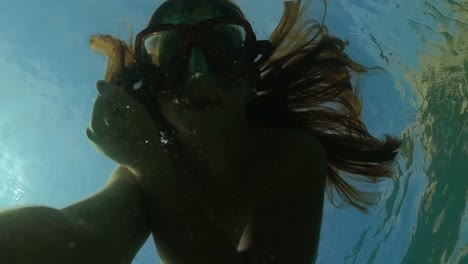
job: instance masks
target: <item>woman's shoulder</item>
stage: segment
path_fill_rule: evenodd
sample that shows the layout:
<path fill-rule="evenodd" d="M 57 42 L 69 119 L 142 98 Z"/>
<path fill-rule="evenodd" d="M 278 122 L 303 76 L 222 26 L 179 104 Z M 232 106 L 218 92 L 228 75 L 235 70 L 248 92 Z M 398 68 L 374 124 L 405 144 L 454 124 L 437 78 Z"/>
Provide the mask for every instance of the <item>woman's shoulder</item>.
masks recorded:
<path fill-rule="evenodd" d="M 266 177 L 262 183 L 267 185 L 271 184 L 272 190 L 278 189 L 272 186 L 276 186 L 283 190 L 289 189 L 284 187 L 289 183 L 293 184 L 290 188 L 296 188 L 295 184 L 304 185 L 309 185 L 312 183 L 317 186 L 318 178 L 324 185 L 327 174 L 327 158 L 323 147 L 318 138 L 304 130 L 284 127 L 265 127 L 265 133 L 269 133 L 265 158 L 262 163 L 263 173 Z M 322 184 L 318 184 L 323 187 Z"/>
<path fill-rule="evenodd" d="M 280 126 L 269 125 L 269 126 L 264 125 L 260 127 L 261 132 L 264 136 L 263 137 L 267 140 L 267 144 L 276 148 L 282 149 L 283 151 L 287 151 L 288 156 L 292 156 L 301 155 L 308 153 L 321 156 L 325 156 L 325 151 L 319 139 L 311 133 L 303 129 L 295 128 L 294 127 Z"/>
<path fill-rule="evenodd" d="M 280 127 L 273 128 L 280 139 L 278 140 L 280 145 L 278 146 L 281 151 L 282 164 L 288 164 L 291 166 L 309 167 L 307 165 L 314 163 L 326 164 L 327 162 L 325 151 L 319 139 L 315 136 L 307 131 L 296 128 Z"/>

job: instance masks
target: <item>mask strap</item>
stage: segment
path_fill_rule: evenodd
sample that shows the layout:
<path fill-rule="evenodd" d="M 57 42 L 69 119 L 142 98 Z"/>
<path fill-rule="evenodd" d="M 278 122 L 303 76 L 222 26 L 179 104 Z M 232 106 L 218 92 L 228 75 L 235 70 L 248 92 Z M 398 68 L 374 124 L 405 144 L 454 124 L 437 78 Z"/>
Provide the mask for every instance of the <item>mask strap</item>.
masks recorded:
<path fill-rule="evenodd" d="M 263 41 L 257 41 L 255 42 L 254 53 L 254 62 L 252 66 L 253 70 L 250 78 L 251 86 L 255 88 L 255 84 L 260 78 L 260 71 L 259 66 L 270 58 L 272 54 L 272 45 L 270 41 L 266 40 L 261 40 Z M 258 56 L 261 55 L 260 59 Z"/>
<path fill-rule="evenodd" d="M 257 66 L 258 65 L 262 64 L 270 58 L 272 54 L 272 45 L 270 41 L 266 40 L 262 40 L 260 41 L 256 41 L 254 51 L 254 57 L 255 55 L 254 62 Z M 261 56 L 258 60 L 257 58 L 260 54 Z"/>

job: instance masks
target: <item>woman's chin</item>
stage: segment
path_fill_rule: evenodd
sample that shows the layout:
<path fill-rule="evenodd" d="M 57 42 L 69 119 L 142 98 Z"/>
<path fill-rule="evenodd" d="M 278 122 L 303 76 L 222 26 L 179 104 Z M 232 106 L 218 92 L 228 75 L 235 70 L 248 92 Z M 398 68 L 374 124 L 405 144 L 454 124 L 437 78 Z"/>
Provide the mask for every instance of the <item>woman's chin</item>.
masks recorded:
<path fill-rule="evenodd" d="M 237 126 L 236 122 L 230 120 L 229 117 L 218 114 L 199 111 L 197 112 L 188 112 L 184 114 L 184 119 L 179 119 L 177 123 L 173 125 L 181 136 L 196 138 L 201 139 L 205 138 L 209 140 L 210 138 L 219 137 L 224 135 L 229 132 L 232 128 Z"/>
<path fill-rule="evenodd" d="M 229 130 L 229 128 L 218 125 L 214 125 L 204 124 L 197 123 L 196 125 L 185 124 L 181 127 L 175 129 L 179 132 L 179 135 L 185 137 L 198 138 L 202 139 L 203 138 L 211 138 L 221 136 L 227 131 Z"/>
<path fill-rule="evenodd" d="M 227 108 L 219 104 L 217 105 L 193 105 L 173 104 L 171 103 L 162 108 L 162 113 L 164 117 L 169 123 L 176 130 L 180 136 L 192 137 L 200 139 L 217 137 L 222 136 L 227 133 L 233 128 L 240 125 L 239 120 L 241 115 L 246 116 L 237 109 Z"/>

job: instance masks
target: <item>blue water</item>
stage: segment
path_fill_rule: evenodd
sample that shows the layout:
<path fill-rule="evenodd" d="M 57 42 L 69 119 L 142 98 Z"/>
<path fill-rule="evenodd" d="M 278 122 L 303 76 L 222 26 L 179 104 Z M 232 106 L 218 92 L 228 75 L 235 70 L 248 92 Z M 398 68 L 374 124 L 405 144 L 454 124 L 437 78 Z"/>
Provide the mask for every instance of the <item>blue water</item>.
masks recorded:
<path fill-rule="evenodd" d="M 349 41 L 348 52 L 352 58 L 368 66 L 380 66 L 386 70 L 373 71 L 361 77 L 361 88 L 364 105 L 363 119 L 376 137 L 388 133 L 404 138 L 403 151 L 398 158 L 397 179 L 379 184 L 382 200 L 365 215 L 352 208 L 339 209 L 332 207 L 328 201 L 325 206 L 318 263 L 468 263 L 468 195 L 468 43 L 468 2 L 464 0 L 403 1 L 369 0 L 330 1 L 326 21 L 331 33 Z M 0 210 L 22 205 L 45 205 L 60 208 L 89 196 L 103 186 L 115 165 L 92 148 L 85 135 L 95 97 L 95 81 L 103 78 L 107 59 L 90 51 L 88 43 L 90 34 L 105 33 L 128 39 L 130 24 L 136 33 L 142 29 L 160 1 L 138 0 L 133 1 L 111 0 L 92 1 L 25 0 L 0 2 L 0 143 Z M 278 22 L 282 13 L 282 1 L 262 0 L 238 0 L 240 5 L 253 25 L 259 38 L 267 38 Z M 150 239 L 133 263 L 157 263 L 153 244 Z M 316 7 L 310 13 L 311 17 L 321 17 L 321 1 L 317 0 Z"/>

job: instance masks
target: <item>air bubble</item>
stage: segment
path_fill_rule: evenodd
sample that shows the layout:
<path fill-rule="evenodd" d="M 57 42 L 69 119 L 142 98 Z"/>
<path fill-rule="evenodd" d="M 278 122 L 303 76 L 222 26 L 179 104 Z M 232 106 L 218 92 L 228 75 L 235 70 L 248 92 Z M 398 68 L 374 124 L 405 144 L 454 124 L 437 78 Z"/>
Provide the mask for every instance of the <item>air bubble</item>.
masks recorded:
<path fill-rule="evenodd" d="M 138 82 L 134 83 L 133 88 L 133 90 L 138 90 L 142 88 L 143 84 L 143 80 L 139 80 Z"/>
<path fill-rule="evenodd" d="M 160 141 L 163 146 L 168 144 L 169 142 L 169 140 L 167 134 L 163 132 L 160 132 Z"/>
<path fill-rule="evenodd" d="M 203 74 L 204 73 L 199 72 L 195 73 L 192 77 L 193 78 L 197 78 L 197 79 L 201 77 Z"/>

